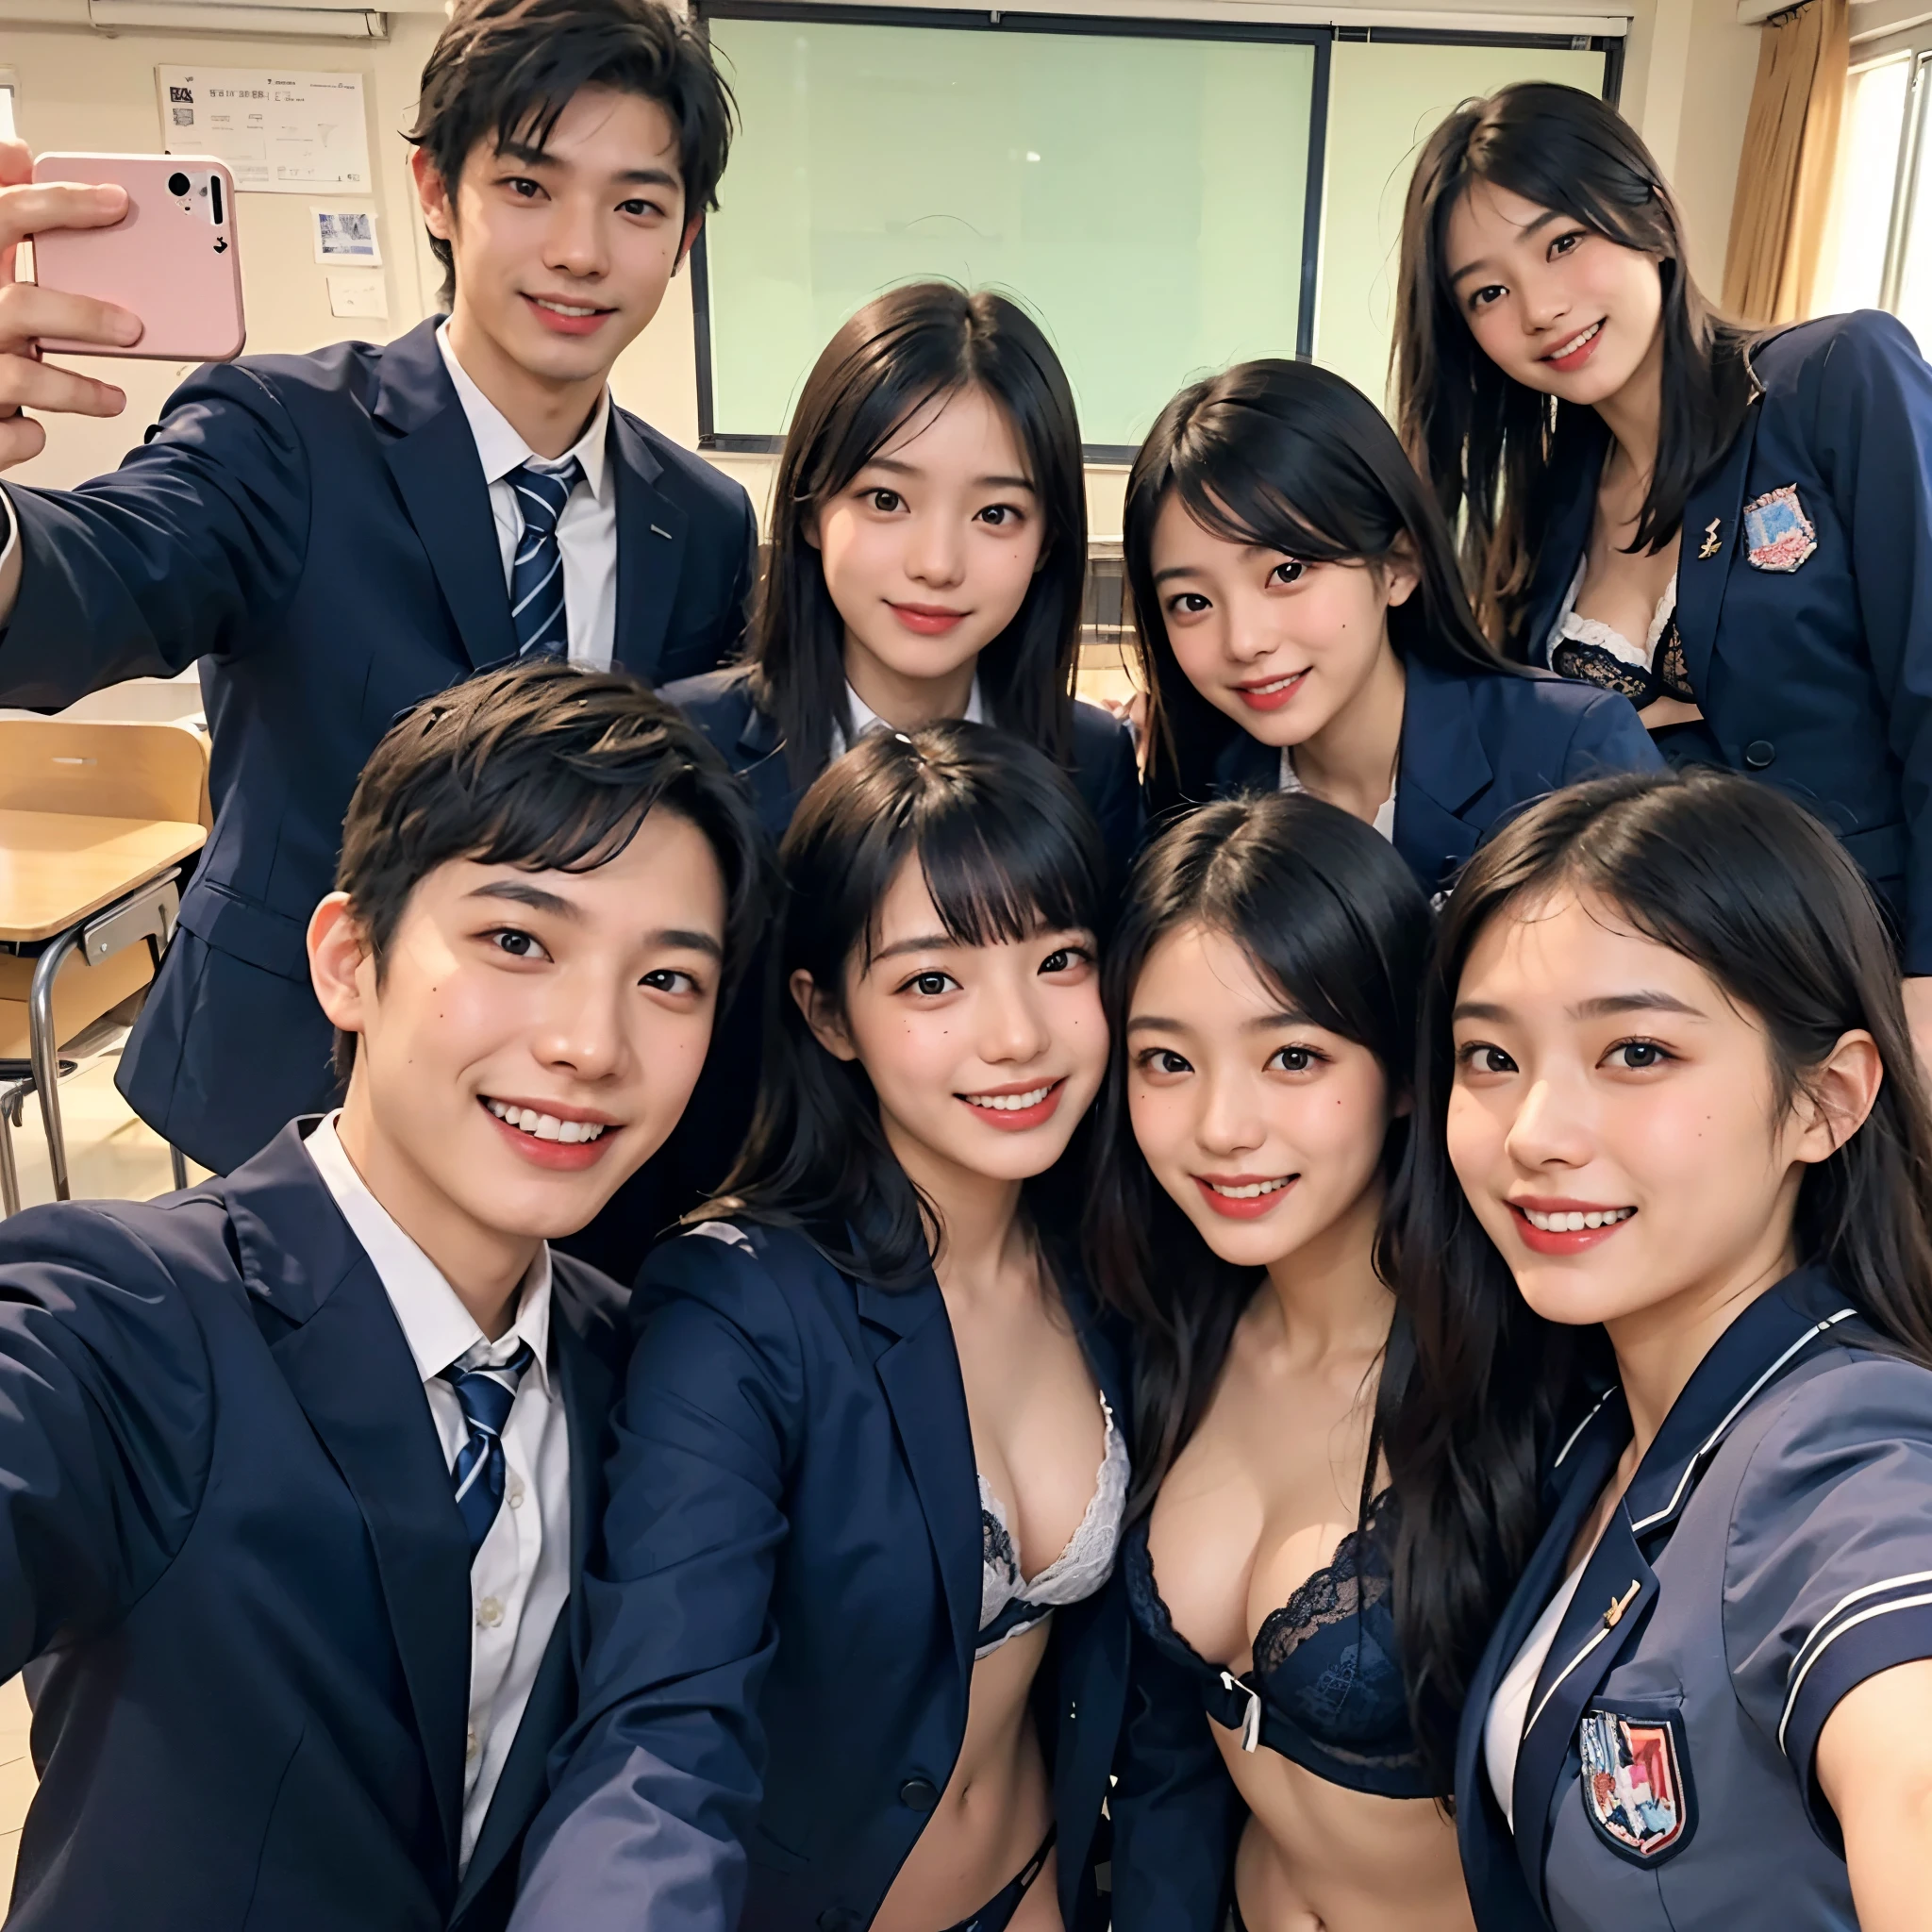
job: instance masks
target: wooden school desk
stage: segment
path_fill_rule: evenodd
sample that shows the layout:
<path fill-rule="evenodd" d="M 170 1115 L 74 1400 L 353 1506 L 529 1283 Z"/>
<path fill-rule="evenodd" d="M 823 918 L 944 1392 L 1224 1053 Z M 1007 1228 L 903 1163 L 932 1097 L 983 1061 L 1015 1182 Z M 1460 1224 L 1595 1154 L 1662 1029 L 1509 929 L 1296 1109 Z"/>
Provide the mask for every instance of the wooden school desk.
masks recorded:
<path fill-rule="evenodd" d="M 58 1090 L 60 1045 L 145 986 L 173 931 L 182 865 L 206 842 L 206 745 L 192 730 L 173 725 L 79 724 L 40 719 L 0 721 L 0 1213 L 20 1206 L 8 1127 L 28 1091 L 40 1098 L 57 1198 L 71 1192 Z M 162 808 L 167 816 L 138 814 L 142 805 Z"/>

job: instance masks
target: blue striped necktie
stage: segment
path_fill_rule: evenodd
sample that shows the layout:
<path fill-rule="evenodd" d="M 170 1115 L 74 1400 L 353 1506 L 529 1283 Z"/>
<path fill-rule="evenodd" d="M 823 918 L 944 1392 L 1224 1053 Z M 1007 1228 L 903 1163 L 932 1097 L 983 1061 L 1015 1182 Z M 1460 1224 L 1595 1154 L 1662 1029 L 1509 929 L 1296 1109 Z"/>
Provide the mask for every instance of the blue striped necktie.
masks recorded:
<path fill-rule="evenodd" d="M 523 525 L 511 568 L 509 595 L 519 657 L 541 654 L 568 658 L 568 638 L 564 582 L 558 525 L 572 491 L 583 474 L 579 461 L 574 457 L 561 470 L 540 469 L 525 462 L 507 477 L 516 493 Z"/>
<path fill-rule="evenodd" d="M 535 1359 L 531 1348 L 524 1341 L 506 1363 L 464 1368 L 462 1358 L 440 1373 L 458 1396 L 468 1432 L 452 1472 L 456 1501 L 468 1533 L 473 1564 L 501 1507 L 506 1482 L 502 1438 L 521 1378 Z"/>

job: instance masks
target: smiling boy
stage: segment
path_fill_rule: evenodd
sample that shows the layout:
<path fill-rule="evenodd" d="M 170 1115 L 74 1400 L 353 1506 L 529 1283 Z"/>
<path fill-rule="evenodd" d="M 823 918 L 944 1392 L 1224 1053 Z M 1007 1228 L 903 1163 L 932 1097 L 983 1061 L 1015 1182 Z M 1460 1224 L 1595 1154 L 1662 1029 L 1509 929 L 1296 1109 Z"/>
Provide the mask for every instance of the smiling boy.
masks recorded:
<path fill-rule="evenodd" d="M 450 309 L 384 345 L 355 342 L 202 369 L 171 398 L 159 425 L 115 473 L 71 491 L 0 491 L 0 703 L 55 708 L 108 681 L 199 665 L 212 736 L 214 830 L 118 1078 L 135 1111 L 204 1166 L 229 1172 L 296 1115 L 329 1104 L 329 1025 L 309 984 L 304 925 L 327 886 L 343 813 L 364 760 L 398 712 L 482 668 L 536 653 L 663 682 L 708 670 L 732 653 L 752 580 L 755 519 L 741 489 L 611 402 L 608 378 L 618 355 L 652 320 L 714 199 L 729 144 L 731 101 L 700 40 L 656 0 L 460 0 L 424 73 L 411 166 Z M 140 322 L 126 311 L 4 278 L 14 242 L 34 231 L 110 224 L 126 209 L 121 189 L 30 184 L 27 150 L 0 143 L 0 469 L 42 447 L 42 413 L 115 414 L 121 391 L 37 357 L 39 337 L 133 342 Z"/>
<path fill-rule="evenodd" d="M 603 1431 L 621 1377 L 625 1291 L 547 1243 L 587 1222 L 675 1124 L 705 1056 L 721 986 L 749 953 L 761 880 L 758 837 L 733 780 L 695 732 L 631 678 L 546 663 L 490 674 L 404 719 L 377 746 L 346 821 L 338 886 L 310 918 L 307 956 L 349 1075 L 341 1111 L 295 1122 L 230 1177 L 149 1204 L 58 1204 L 0 1223 L 0 1675 L 34 1671 L 37 1794 L 23 1832 L 10 1921 L 67 1932 L 138 1925 L 147 1932 L 491 1932 L 507 1922 L 523 1833 L 544 1792 L 544 1758 L 569 1721 L 588 1614 L 575 1585 L 601 1512 Z"/>

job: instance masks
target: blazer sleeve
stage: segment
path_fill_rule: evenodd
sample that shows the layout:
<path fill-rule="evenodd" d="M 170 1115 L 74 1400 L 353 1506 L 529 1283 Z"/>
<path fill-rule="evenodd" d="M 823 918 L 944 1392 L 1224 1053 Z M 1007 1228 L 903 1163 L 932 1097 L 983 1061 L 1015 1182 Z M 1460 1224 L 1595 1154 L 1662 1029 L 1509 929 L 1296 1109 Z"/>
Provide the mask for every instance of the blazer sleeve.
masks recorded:
<path fill-rule="evenodd" d="M 1566 750 L 1558 785 L 1567 785 L 1618 772 L 1661 770 L 1666 763 L 1630 702 L 1619 693 L 1605 691 L 1594 694 L 1580 713 Z"/>
<path fill-rule="evenodd" d="M 264 375 L 241 363 L 205 367 L 173 394 L 160 423 L 117 470 L 69 492 L 8 487 L 23 549 L 20 592 L 0 643 L 0 703 L 45 708 L 63 707 L 94 689 L 136 675 L 175 675 L 203 656 L 238 654 L 257 638 L 271 637 L 302 575 L 308 538 L 310 486 L 308 458 L 289 410 Z"/>
<path fill-rule="evenodd" d="M 803 1350 L 784 1295 L 741 1230 L 719 1222 L 661 1245 L 648 1259 L 632 1305 L 638 1333 L 616 1429 L 602 1565 L 588 1566 L 581 1586 L 591 1631 L 575 1724 L 558 1749 L 553 1794 L 529 1832 L 514 1932 L 734 1932 L 747 1877 L 743 1844 L 759 1806 L 765 1746 L 757 1703 L 777 1640 L 769 1608 L 778 1551 L 788 1532 L 784 1492 L 800 1437 L 804 1387 Z"/>
<path fill-rule="evenodd" d="M 1890 316 L 1869 310 L 1847 319 L 1832 339 L 1817 386 L 1810 441 L 1852 547 L 1851 565 L 1869 655 L 1887 708 L 1890 746 L 1900 764 L 1907 848 L 1903 956 L 1907 975 L 1932 974 L 1932 373 L 1905 326 Z"/>
<path fill-rule="evenodd" d="M 1245 1809 L 1212 1739 L 1200 1697 L 1178 1666 L 1154 1647 L 1137 1627 L 1134 1636 L 1126 1717 L 1108 1809 L 1113 1823 L 1112 1932 L 1224 1932 L 1232 1897 L 1233 1857 Z"/>
<path fill-rule="evenodd" d="M 1739 1703 L 1767 1745 L 1784 1754 L 1820 1836 L 1838 1848 L 1840 1827 L 1814 1777 L 1819 1736 L 1840 1700 L 1868 1677 L 1932 1656 L 1932 1374 L 1915 1363 L 1866 1357 L 1815 1377 L 1797 1391 L 1755 1449 L 1733 1507 L 1722 1603 L 1724 1649 Z"/>
<path fill-rule="evenodd" d="M 58 1641 L 96 1633 L 112 1625 L 158 1579 L 187 1539 L 207 1486 L 216 1404 L 207 1346 L 179 1282 L 149 1245 L 113 1215 L 80 1206 L 28 1209 L 0 1225 L 0 1677 L 9 1676 Z"/>

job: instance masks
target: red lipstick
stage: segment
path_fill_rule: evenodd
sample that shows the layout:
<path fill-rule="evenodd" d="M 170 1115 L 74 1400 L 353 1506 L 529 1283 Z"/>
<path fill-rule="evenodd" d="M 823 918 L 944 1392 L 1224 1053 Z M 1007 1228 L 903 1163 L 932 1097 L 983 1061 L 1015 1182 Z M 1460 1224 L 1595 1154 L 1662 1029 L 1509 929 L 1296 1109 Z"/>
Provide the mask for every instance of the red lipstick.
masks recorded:
<path fill-rule="evenodd" d="M 1196 1175 L 1192 1176 L 1204 1201 L 1218 1215 L 1230 1219 L 1254 1220 L 1265 1215 L 1291 1193 L 1298 1175 Z M 1267 1185 L 1269 1191 L 1256 1195 L 1231 1198 L 1222 1190 Z"/>
<path fill-rule="evenodd" d="M 1507 1202 L 1520 1238 L 1532 1252 L 1547 1256 L 1569 1256 L 1582 1253 L 1608 1240 L 1636 1215 L 1634 1208 L 1557 1197 L 1530 1197 Z M 1527 1218 L 1530 1209 L 1544 1217 L 1587 1214 L 1615 1214 L 1621 1218 L 1592 1227 L 1539 1228 Z"/>
<path fill-rule="evenodd" d="M 887 600 L 889 608 L 902 625 L 919 635 L 927 636 L 942 635 L 956 627 L 969 613 L 944 607 L 907 604 Z"/>
<path fill-rule="evenodd" d="M 1576 349 L 1562 357 L 1550 356 L 1543 358 L 1548 365 L 1565 375 L 1580 369 L 1590 358 L 1602 339 L 1605 324 L 1600 321 L 1592 328 L 1587 339 Z"/>
<path fill-rule="evenodd" d="M 1270 678 L 1254 685 L 1236 685 L 1234 690 L 1244 705 L 1255 711 L 1271 712 L 1284 708 L 1297 694 L 1307 675 L 1305 671 L 1290 675 L 1286 682 L 1279 678 Z"/>
<path fill-rule="evenodd" d="M 977 1090 L 970 1096 L 964 1093 L 955 1094 L 979 1121 L 1005 1133 L 1021 1132 L 1042 1124 L 1056 1114 L 1065 1089 L 1065 1075 L 1048 1082 L 1037 1080 Z M 1039 1101 L 1024 1108 L 996 1108 L 974 1104 L 980 1100 L 1035 1093 L 1043 1087 L 1048 1089 Z"/>

